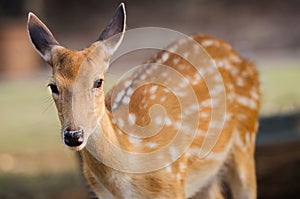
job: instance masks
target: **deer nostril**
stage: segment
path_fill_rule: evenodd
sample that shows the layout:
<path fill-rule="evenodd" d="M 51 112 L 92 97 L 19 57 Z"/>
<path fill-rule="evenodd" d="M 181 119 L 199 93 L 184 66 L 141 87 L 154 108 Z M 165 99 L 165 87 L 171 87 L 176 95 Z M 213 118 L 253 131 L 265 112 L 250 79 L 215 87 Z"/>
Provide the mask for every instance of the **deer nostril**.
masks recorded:
<path fill-rule="evenodd" d="M 68 127 L 63 133 L 64 139 L 64 143 L 69 146 L 72 147 L 80 146 L 83 142 L 84 137 L 84 133 L 82 129 L 74 131 L 70 131 Z"/>

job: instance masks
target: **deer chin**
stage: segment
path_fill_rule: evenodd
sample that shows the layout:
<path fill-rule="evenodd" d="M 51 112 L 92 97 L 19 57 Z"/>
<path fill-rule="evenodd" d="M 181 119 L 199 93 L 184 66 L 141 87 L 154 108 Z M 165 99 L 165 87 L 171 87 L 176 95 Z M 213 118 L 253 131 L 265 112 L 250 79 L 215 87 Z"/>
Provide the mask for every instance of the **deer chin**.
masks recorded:
<path fill-rule="evenodd" d="M 64 143 L 64 146 L 69 149 L 73 151 L 80 151 L 86 147 L 87 142 L 86 138 L 83 143 L 78 146 L 74 147 L 69 146 Z"/>

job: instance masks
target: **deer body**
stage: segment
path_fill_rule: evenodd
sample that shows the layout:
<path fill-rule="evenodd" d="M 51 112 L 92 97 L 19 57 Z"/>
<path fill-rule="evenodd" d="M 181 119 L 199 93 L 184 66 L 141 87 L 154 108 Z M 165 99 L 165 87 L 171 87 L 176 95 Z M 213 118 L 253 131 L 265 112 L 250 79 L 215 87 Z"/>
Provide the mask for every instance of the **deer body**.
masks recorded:
<path fill-rule="evenodd" d="M 62 125 L 63 138 L 66 145 L 72 149 L 79 150 L 82 156 L 84 173 L 86 178 L 96 195 L 101 198 L 190 198 L 196 195 L 200 198 L 226 198 L 224 187 L 232 198 L 241 199 L 256 198 L 256 182 L 254 156 L 255 138 L 258 125 L 257 121 L 260 95 L 256 71 L 252 64 L 242 58 L 226 43 L 213 37 L 202 35 L 195 35 L 190 37 L 205 50 L 217 67 L 215 71 L 205 65 L 201 67 L 202 73 L 198 73 L 191 63 L 186 60 L 190 57 L 199 58 L 199 46 L 190 44 L 188 39 L 183 39 L 175 43 L 146 62 L 146 64 L 130 76 L 121 81 L 105 97 L 102 85 L 110 56 L 116 49 L 122 39 L 125 28 L 125 14 L 124 5 L 121 5 L 113 19 L 101 35 L 99 40 L 88 48 L 81 51 L 70 51 L 60 46 L 46 27 L 32 14 L 29 18 L 29 33 L 36 48 L 43 57 L 53 68 L 53 78 L 50 85 Z M 160 126 L 159 133 L 148 136 L 142 138 L 128 134 L 124 127 L 128 122 L 132 125 L 147 126 L 151 129 Z M 116 156 L 112 149 L 107 147 L 106 138 L 111 144 L 129 153 L 153 154 L 161 149 L 166 149 L 157 155 L 150 156 L 142 161 L 131 158 L 136 156 Z M 221 130 L 217 140 L 207 155 L 201 157 L 201 147 L 219 126 Z M 223 106 L 226 113 L 223 121 L 219 120 L 211 122 L 213 111 L 213 103 L 220 110 Z M 176 81 L 177 75 L 169 71 L 163 71 L 156 63 L 166 65 L 183 76 L 187 82 L 183 81 Z M 175 92 L 164 85 L 154 83 L 159 77 L 171 82 Z M 140 168 L 152 168 L 153 164 L 166 161 L 171 163 L 160 168 L 147 170 L 141 172 Z M 188 91 L 188 87 L 195 91 L 196 103 L 191 103 L 190 98 L 184 98 Z M 164 106 L 165 115 L 150 109 L 157 104 Z M 223 88 L 225 93 L 224 101 L 214 101 L 214 97 L 218 96 Z M 188 122 L 194 119 L 196 114 L 200 114 L 195 128 L 191 128 Z M 119 162 L 115 160 L 120 158 L 121 170 L 109 165 L 110 162 Z M 204 78 L 216 82 L 215 87 L 209 88 Z M 179 48 L 184 57 L 169 52 Z M 40 39 L 35 33 L 42 30 L 45 39 Z M 193 138 L 187 149 L 181 143 Z M 182 138 L 178 140 L 176 136 L 181 128 Z M 107 38 L 120 33 L 115 39 L 111 40 Z M 170 140 L 174 141 L 175 145 L 167 147 Z M 137 135 L 142 135 L 147 131 L 139 130 Z M 141 81 L 150 83 L 137 86 Z M 129 107 L 127 113 L 121 106 Z M 181 96 L 184 102 L 179 103 Z M 114 114 L 120 116 L 115 119 Z M 124 168 L 134 172 L 127 172 Z"/>

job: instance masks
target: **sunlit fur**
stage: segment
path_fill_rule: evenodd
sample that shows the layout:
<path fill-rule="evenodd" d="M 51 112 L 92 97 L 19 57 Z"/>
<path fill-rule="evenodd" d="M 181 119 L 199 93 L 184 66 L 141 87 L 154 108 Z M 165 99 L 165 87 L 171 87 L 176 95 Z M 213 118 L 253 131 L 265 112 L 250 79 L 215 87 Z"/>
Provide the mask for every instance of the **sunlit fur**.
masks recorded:
<path fill-rule="evenodd" d="M 148 124 L 150 120 L 148 113 L 150 107 L 154 104 L 158 103 L 164 106 L 171 122 L 164 126 L 159 135 L 141 140 L 133 140 L 123 132 L 113 119 L 111 114 L 114 104 L 110 104 L 111 100 L 111 93 L 104 97 L 103 87 L 96 90 L 92 88 L 95 77 L 105 79 L 106 66 L 109 58 L 106 47 L 100 43 L 80 51 L 71 51 L 59 46 L 54 46 L 50 53 L 50 63 L 53 69 L 52 82 L 58 86 L 61 95 L 53 95 L 63 129 L 69 126 L 73 129 L 82 128 L 85 132 L 85 143 L 73 149 L 79 150 L 82 156 L 84 173 L 89 183 L 99 198 L 179 198 L 190 198 L 197 194 L 197 198 L 225 199 L 223 184 L 228 188 L 231 196 L 235 199 L 256 199 L 256 182 L 254 156 L 255 140 L 258 124 L 257 120 L 260 101 L 259 83 L 256 70 L 251 63 L 241 57 L 226 43 L 210 36 L 195 35 L 191 37 L 198 42 L 207 52 L 217 66 L 225 86 L 226 98 L 226 111 L 227 115 L 224 127 L 216 144 L 209 155 L 202 159 L 198 158 L 198 152 L 203 142 L 204 136 L 200 133 L 208 130 L 212 108 L 210 104 L 204 103 L 211 98 L 207 87 L 204 81 L 193 79 L 196 71 L 190 63 L 179 57 L 166 51 L 159 53 L 153 57 L 151 61 L 158 61 L 181 72 L 185 76 L 189 77 L 191 82 L 195 81 L 192 87 L 196 92 L 197 101 L 201 107 L 200 114 L 202 118 L 198 128 L 199 132 L 189 149 L 178 159 L 168 167 L 146 173 L 138 174 L 119 171 L 105 165 L 90 153 L 86 146 L 96 149 L 104 143 L 102 139 L 97 140 L 95 145 L 89 146 L 88 138 L 99 120 L 101 133 L 107 136 L 117 146 L 127 151 L 149 153 L 167 144 L 174 135 L 177 117 L 181 110 L 176 97 L 171 92 L 167 92 L 163 86 L 153 87 L 150 83 L 134 91 L 128 103 L 130 115 L 123 116 L 134 118 L 134 122 L 142 126 Z M 170 46 L 183 49 L 187 56 L 193 56 L 197 52 L 190 46 L 184 46 L 185 40 L 174 44 Z M 103 159 L 111 159 L 110 152 L 105 148 L 100 152 Z M 149 73 L 145 78 L 154 75 L 160 75 L 161 71 L 151 67 Z M 127 79 L 119 83 L 115 88 L 124 86 Z M 167 159 L 172 155 L 172 151 L 168 154 L 163 154 Z M 92 101 L 86 101 L 85 96 L 91 96 Z M 97 57 L 92 53 L 96 46 Z M 138 78 L 143 79 L 142 73 Z M 89 113 L 93 108 L 94 114 Z M 96 62 L 98 67 L 93 67 Z M 80 112 L 75 112 L 79 108 Z M 80 86 L 76 87 L 79 82 Z"/>

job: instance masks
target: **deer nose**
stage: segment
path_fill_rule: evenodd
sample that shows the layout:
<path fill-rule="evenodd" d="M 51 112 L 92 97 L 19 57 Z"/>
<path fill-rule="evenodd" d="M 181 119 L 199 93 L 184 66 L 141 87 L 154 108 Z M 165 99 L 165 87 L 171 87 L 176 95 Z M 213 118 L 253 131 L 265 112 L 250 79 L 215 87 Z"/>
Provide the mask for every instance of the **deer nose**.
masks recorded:
<path fill-rule="evenodd" d="M 73 131 L 72 131 L 68 129 L 66 129 L 63 133 L 64 138 L 64 142 L 67 146 L 74 147 L 80 146 L 83 142 L 84 136 L 83 138 L 84 133 L 82 129 L 77 130 Z"/>

